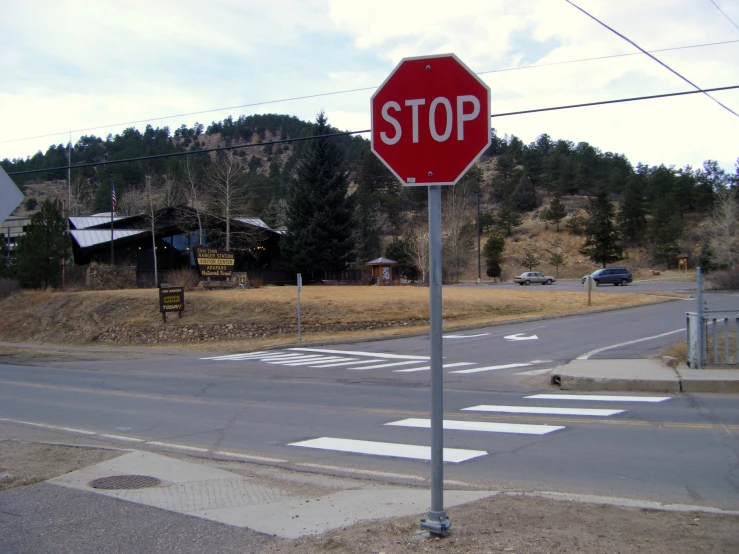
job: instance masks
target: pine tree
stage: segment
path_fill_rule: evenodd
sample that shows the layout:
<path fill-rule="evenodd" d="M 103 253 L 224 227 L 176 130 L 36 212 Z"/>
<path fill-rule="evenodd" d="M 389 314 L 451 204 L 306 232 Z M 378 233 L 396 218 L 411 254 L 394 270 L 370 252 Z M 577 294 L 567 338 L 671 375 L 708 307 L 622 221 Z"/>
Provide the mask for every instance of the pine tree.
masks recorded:
<path fill-rule="evenodd" d="M 677 258 L 680 253 L 678 241 L 681 237 L 683 229 L 682 222 L 678 213 L 674 202 L 666 201 L 664 203 L 658 204 L 654 212 L 651 222 L 651 235 L 653 238 L 653 255 L 655 260 L 669 267 L 675 266 L 677 262 Z"/>
<path fill-rule="evenodd" d="M 398 263 L 397 267 L 400 274 L 413 282 L 418 278 L 418 269 L 412 258 L 406 237 L 395 237 L 387 246 L 385 250 L 385 257 Z"/>
<path fill-rule="evenodd" d="M 567 216 L 567 210 L 558 193 L 552 200 L 548 208 L 545 213 L 546 220 L 550 223 L 555 224 L 557 233 L 560 230 L 559 225 L 562 220 Z"/>
<path fill-rule="evenodd" d="M 549 259 L 549 264 L 555 267 L 556 272 L 555 276 L 559 279 L 558 271 L 560 267 L 566 265 L 565 259 L 561 253 L 557 252 L 553 252 Z"/>
<path fill-rule="evenodd" d="M 634 175 L 627 180 L 623 190 L 623 199 L 618 216 L 619 227 L 624 237 L 633 244 L 639 242 L 643 237 L 647 226 L 646 213 L 647 213 L 644 192 L 645 189 L 643 181 L 638 175 Z"/>
<path fill-rule="evenodd" d="M 309 142 L 296 169 L 296 176 L 289 187 L 286 220 L 287 232 L 281 239 L 281 250 L 291 268 L 314 278 L 324 270 L 337 271 L 345 269 L 352 258 L 354 243 L 352 236 L 352 201 L 348 194 L 348 178 L 343 166 L 342 154 L 332 138 L 324 138 Z M 317 117 L 314 135 L 325 135 L 332 132 L 322 111 Z"/>
<path fill-rule="evenodd" d="M 531 252 L 527 250 L 523 259 L 521 262 L 522 266 L 527 268 L 529 271 L 533 271 L 537 267 L 540 265 L 540 260 Z"/>
<path fill-rule="evenodd" d="M 505 249 L 505 243 L 503 235 L 501 232 L 494 232 L 490 234 L 483 247 L 483 254 L 487 263 L 493 260 L 500 261 L 502 254 Z"/>
<path fill-rule="evenodd" d="M 48 198 L 40 205 L 40 210 L 31 217 L 31 222 L 27 229 L 26 233 L 19 238 L 12 259 L 12 271 L 22 287 L 31 288 L 47 287 L 56 284 L 61 276 L 63 262 L 68 256 L 70 252 L 70 242 L 66 230 L 66 223 L 57 204 Z"/>
<path fill-rule="evenodd" d="M 701 245 L 697 260 L 697 266 L 701 268 L 701 270 L 705 275 L 716 269 L 716 266 L 713 260 L 713 252 L 709 242 L 704 240 Z"/>
<path fill-rule="evenodd" d="M 355 239 L 359 259 L 367 261 L 380 255 L 381 247 L 380 236 L 382 232 L 380 221 L 383 215 L 394 210 L 400 190 L 399 182 L 372 151 L 368 151 L 365 155 L 360 169 L 356 197 L 356 216 Z"/>
<path fill-rule="evenodd" d="M 593 261 L 606 267 L 607 264 L 623 259 L 623 251 L 620 244 L 619 235 L 614 223 L 614 207 L 607 190 L 602 187 L 595 197 L 590 199 L 589 216 L 585 228 L 586 239 L 579 252 L 587 256 Z"/>
<path fill-rule="evenodd" d="M 504 231 L 505 236 L 511 236 L 513 229 L 521 225 L 522 221 L 520 215 L 517 211 L 511 199 L 508 199 L 503 202 L 499 208 L 496 220 L 496 224 L 500 229 Z"/>
<path fill-rule="evenodd" d="M 531 211 L 537 207 L 537 199 L 535 186 L 528 175 L 524 175 L 520 180 L 515 189 L 513 194 L 513 198 L 516 208 L 521 212 Z"/>

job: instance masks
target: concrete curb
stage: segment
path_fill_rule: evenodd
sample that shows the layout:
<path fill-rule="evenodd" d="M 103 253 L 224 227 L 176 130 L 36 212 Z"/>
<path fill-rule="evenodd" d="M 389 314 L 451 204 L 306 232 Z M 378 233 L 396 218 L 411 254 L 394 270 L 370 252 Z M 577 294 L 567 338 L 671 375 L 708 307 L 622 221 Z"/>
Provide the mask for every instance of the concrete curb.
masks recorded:
<path fill-rule="evenodd" d="M 553 384 L 558 384 L 562 390 L 599 391 L 646 392 L 670 393 L 672 394 L 682 392 L 679 380 L 651 380 L 629 379 L 607 378 L 593 378 L 569 376 L 564 374 L 552 375 L 552 380 Z M 559 383 L 554 383 L 555 378 L 559 378 Z"/>
<path fill-rule="evenodd" d="M 564 390 L 599 391 L 651 392 L 676 394 L 705 393 L 730 394 L 739 394 L 739 370 L 727 369 L 707 369 L 697 370 L 678 365 L 676 359 L 660 360 L 616 359 L 618 360 L 574 360 L 567 365 L 555 368 L 550 383 Z"/>

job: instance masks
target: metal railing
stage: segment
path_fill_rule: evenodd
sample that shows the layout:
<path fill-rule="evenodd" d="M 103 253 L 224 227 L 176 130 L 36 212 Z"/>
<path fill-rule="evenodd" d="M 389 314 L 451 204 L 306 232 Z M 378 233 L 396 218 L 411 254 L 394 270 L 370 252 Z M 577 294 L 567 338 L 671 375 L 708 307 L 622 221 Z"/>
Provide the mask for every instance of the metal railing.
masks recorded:
<path fill-rule="evenodd" d="M 702 368 L 708 366 L 739 366 L 739 341 L 739 311 L 703 311 L 702 315 L 696 312 L 687 312 L 687 357 L 688 365 L 693 368 Z"/>

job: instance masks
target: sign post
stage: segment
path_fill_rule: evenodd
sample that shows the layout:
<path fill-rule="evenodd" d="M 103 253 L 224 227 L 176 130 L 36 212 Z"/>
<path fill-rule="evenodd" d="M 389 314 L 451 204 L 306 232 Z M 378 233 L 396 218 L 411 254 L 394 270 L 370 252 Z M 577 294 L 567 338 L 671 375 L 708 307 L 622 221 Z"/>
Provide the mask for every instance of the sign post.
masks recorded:
<path fill-rule="evenodd" d="M 371 98 L 371 149 L 378 157 L 405 186 L 428 186 L 430 347 L 431 369 L 431 505 L 426 518 L 421 519 L 421 528 L 436 536 L 446 536 L 451 524 L 444 508 L 443 497 L 443 434 L 442 295 L 441 185 L 455 185 L 490 144 L 490 88 L 453 54 L 403 59 Z"/>
<path fill-rule="evenodd" d="M 302 341 L 301 334 L 301 307 L 300 296 L 302 289 L 302 274 L 298 272 L 297 277 L 297 320 L 298 332 L 297 341 L 300 342 Z"/>
<path fill-rule="evenodd" d="M 588 306 L 592 305 L 591 304 L 591 294 L 595 287 L 595 283 L 591 275 L 588 275 L 585 280 L 584 284 L 584 288 L 587 290 L 588 296 Z"/>

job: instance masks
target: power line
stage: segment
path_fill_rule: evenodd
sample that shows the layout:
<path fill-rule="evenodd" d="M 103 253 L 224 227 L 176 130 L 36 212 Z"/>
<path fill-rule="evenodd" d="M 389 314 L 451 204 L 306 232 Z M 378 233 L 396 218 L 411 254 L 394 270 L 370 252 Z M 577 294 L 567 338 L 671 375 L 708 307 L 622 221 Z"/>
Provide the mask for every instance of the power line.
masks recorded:
<path fill-rule="evenodd" d="M 46 134 L 31 136 L 0 141 L 0 144 L 36 139 L 110 128 L 170 119 L 218 112 L 308 99 L 363 91 L 376 90 L 377 86 L 364 87 L 330 92 L 250 103 L 239 105 L 170 115 L 132 121 L 123 122 Z M 556 62 L 482 71 L 476 74 L 480 75 L 534 69 L 592 61 L 641 55 L 641 52 L 628 53 L 576 59 Z M 739 39 L 675 47 L 652 50 L 650 52 L 654 53 L 699 48 L 737 43 Z"/>
<path fill-rule="evenodd" d="M 697 85 L 642 48 L 624 35 L 614 29 L 571 1 L 572 0 L 564 0 L 569 4 L 578 10 L 627 42 L 649 57 L 685 82 L 692 86 L 697 90 L 702 90 Z M 704 91 L 703 93 L 719 105 L 737 117 L 739 117 L 737 113 Z"/>
<path fill-rule="evenodd" d="M 135 162 L 183 156 L 262 146 L 273 145 L 318 139 L 363 134 L 371 132 L 370 128 L 365 130 L 349 131 L 318 135 L 242 144 L 204 149 L 130 158 L 117 160 L 110 160 L 80 164 L 21 171 L 11 173 L 7 175 L 18 175 L 85 168 L 113 164 Z M 596 106 L 681 96 L 713 92 L 739 89 L 739 85 L 721 87 L 644 96 L 566 105 L 492 114 L 491 118 L 561 110 Z"/>
<path fill-rule="evenodd" d="M 477 75 L 514 71 L 524 69 L 528 69 L 539 68 L 577 63 L 591 61 L 596 61 L 608 59 L 635 56 L 641 56 L 641 52 L 626 53 L 584 58 L 539 64 L 534 64 L 526 66 L 521 66 L 513 68 L 498 69 L 478 72 Z M 736 43 L 739 40 L 731 40 L 700 44 L 650 50 L 648 52 L 653 53 L 657 53 L 721 45 Z"/>
<path fill-rule="evenodd" d="M 719 12 L 721 12 L 726 19 L 730 22 L 739 30 L 739 25 L 730 18 L 718 4 L 713 0 L 709 0 L 716 8 Z"/>

